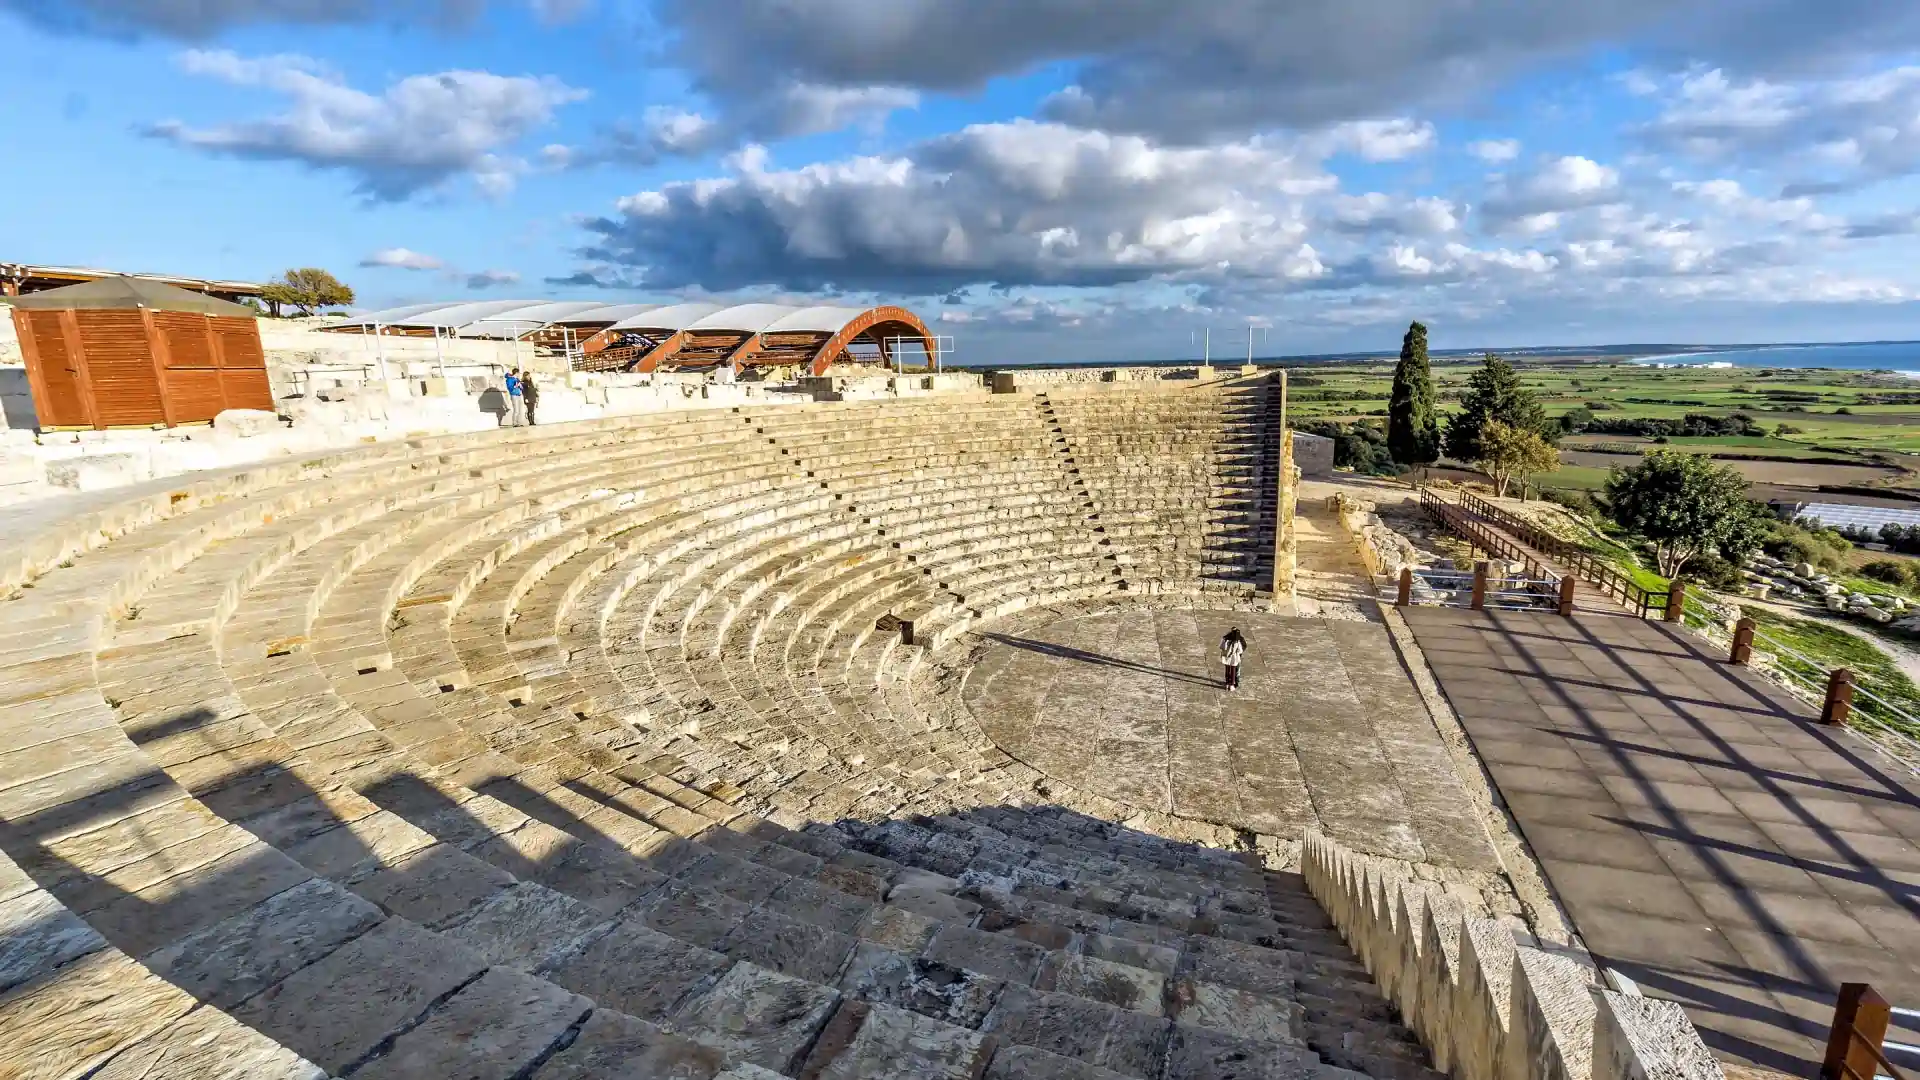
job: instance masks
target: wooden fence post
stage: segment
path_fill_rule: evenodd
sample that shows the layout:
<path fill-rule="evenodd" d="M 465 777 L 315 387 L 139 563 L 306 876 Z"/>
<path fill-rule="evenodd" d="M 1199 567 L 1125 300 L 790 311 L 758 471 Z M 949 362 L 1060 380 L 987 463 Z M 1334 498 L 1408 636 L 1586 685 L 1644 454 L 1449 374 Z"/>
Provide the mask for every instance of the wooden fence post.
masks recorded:
<path fill-rule="evenodd" d="M 1737 665 L 1745 665 L 1750 662 L 1756 628 L 1755 620 L 1750 617 L 1743 617 L 1736 623 L 1730 656 L 1730 663 Z"/>
<path fill-rule="evenodd" d="M 1843 983 L 1839 992 L 1827 1049 L 1820 1073 L 1822 1080 L 1862 1080 L 1875 1076 L 1880 1067 L 1877 1057 L 1861 1040 L 1866 1040 L 1875 1051 L 1883 1045 L 1890 1022 L 1890 1006 L 1886 999 L 1865 983 Z"/>
<path fill-rule="evenodd" d="M 1410 605 L 1413 577 L 1412 567 L 1403 566 L 1399 575 L 1396 607 L 1405 607 Z"/>
<path fill-rule="evenodd" d="M 1487 589 L 1489 563 L 1485 560 L 1481 560 L 1475 563 L 1472 588 L 1471 605 L 1472 610 L 1484 610 Z"/>
<path fill-rule="evenodd" d="M 1561 617 L 1569 617 L 1573 614 L 1574 610 L 1577 579 L 1571 575 L 1567 575 L 1560 578 L 1557 612 Z"/>
<path fill-rule="evenodd" d="M 1849 668 L 1835 668 L 1830 675 L 1822 710 L 1821 723 L 1829 725 L 1843 725 L 1850 714 L 1855 686 L 1855 675 Z"/>
<path fill-rule="evenodd" d="M 1664 616 L 1664 621 L 1671 622 L 1681 621 L 1684 612 L 1685 594 L 1685 583 L 1676 579 L 1670 584 Z"/>

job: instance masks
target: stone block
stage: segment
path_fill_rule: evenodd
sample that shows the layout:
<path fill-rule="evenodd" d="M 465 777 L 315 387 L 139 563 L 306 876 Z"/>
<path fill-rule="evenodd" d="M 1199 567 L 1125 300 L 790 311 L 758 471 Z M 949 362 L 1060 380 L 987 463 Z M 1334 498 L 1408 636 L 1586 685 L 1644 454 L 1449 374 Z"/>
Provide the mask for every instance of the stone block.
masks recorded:
<path fill-rule="evenodd" d="M 591 998 L 602 1006 L 648 1020 L 668 1017 L 682 1002 L 701 995 L 736 964 L 719 953 L 691 946 L 630 920 L 621 923 L 586 947 L 543 971 L 545 978 Z"/>
<path fill-rule="evenodd" d="M 455 991 L 484 970 L 484 962 L 466 950 L 401 918 L 388 921 L 232 1010 L 235 1020 L 268 1034 L 333 1075 L 338 1075 L 420 1014 L 431 1003 Z"/>
<path fill-rule="evenodd" d="M 673 1026 L 704 1043 L 721 1048 L 734 1060 L 791 1075 L 797 1070 L 800 1060 L 826 1023 L 840 999 L 838 992 L 741 962 L 709 990 L 684 1004 L 673 1016 Z"/>
<path fill-rule="evenodd" d="M 983 1071 L 993 1044 L 987 1036 L 889 1005 L 848 1003 L 841 1009 L 809 1060 L 805 1074 L 812 1080 L 973 1080 Z M 836 1029 L 858 1021 L 858 1028 L 844 1042 Z"/>
<path fill-rule="evenodd" d="M 51 460 L 45 466 L 47 482 L 55 487 L 82 492 L 98 491 L 151 479 L 151 465 L 148 455 L 129 452 L 87 454 Z"/>
<path fill-rule="evenodd" d="M 250 438 L 283 430 L 285 426 L 276 413 L 264 410 L 244 409 L 226 409 L 217 414 L 212 422 L 215 432 L 237 438 Z"/>
<path fill-rule="evenodd" d="M 316 1066 L 217 1009 L 203 1006 L 115 1056 L 109 1063 L 90 1076 L 90 1080 L 304 1080 L 327 1080 L 326 1074 Z"/>
<path fill-rule="evenodd" d="M 534 1074 L 532 1080 L 712 1080 L 725 1062 L 721 1052 L 666 1032 L 653 1025 L 603 1008 L 594 1012 L 571 1045 L 559 1052 Z"/>
<path fill-rule="evenodd" d="M 1722 1066 L 1696 1033 L 1679 1004 L 1595 988 L 1596 1022 L 1592 1043 L 1592 1080 L 1724 1080 Z"/>
<path fill-rule="evenodd" d="M 860 945 L 839 983 L 841 989 L 854 998 L 896 1006 L 948 1023 L 968 1028 L 977 1028 L 992 1007 L 1004 985 L 1003 981 L 935 961 L 913 957 L 868 941 Z"/>
<path fill-rule="evenodd" d="M 118 950 L 101 950 L 37 978 L 0 997 L 0 1046 L 7 1052 L 31 1047 L 30 1059 L 14 1058 L 7 1070 L 23 1080 L 86 1076 L 121 1048 L 140 1041 L 188 1013 L 196 1004 L 191 996 L 145 969 Z"/>
<path fill-rule="evenodd" d="M 401 1034 L 389 1048 L 353 1073 L 364 1080 L 413 1080 L 424 1077 L 468 1077 L 477 1080 L 508 1080 L 521 1074 L 553 1049 L 574 1025 L 589 1016 L 594 1003 L 531 976 L 505 968 L 494 968 L 430 1012 L 424 1021 Z"/>

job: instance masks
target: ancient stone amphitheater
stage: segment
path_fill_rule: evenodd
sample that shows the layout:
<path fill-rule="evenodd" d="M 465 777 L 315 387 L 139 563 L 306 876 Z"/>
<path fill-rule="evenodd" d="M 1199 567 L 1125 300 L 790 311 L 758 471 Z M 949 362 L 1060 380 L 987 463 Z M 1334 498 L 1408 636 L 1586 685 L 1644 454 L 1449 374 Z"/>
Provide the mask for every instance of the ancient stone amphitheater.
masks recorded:
<path fill-rule="evenodd" d="M 1432 1061 L 1295 875 L 1278 873 L 1270 839 L 1073 790 L 996 749 L 951 689 L 976 630 L 1016 612 L 1266 608 L 1286 513 L 1273 386 L 1254 381 L 1093 395 L 1015 394 L 688 412 L 393 444 L 88 496 L 9 521 L 0 540 L 0 932 L 0 1077 L 910 1077 L 1081 1078 L 1430 1077 Z"/>

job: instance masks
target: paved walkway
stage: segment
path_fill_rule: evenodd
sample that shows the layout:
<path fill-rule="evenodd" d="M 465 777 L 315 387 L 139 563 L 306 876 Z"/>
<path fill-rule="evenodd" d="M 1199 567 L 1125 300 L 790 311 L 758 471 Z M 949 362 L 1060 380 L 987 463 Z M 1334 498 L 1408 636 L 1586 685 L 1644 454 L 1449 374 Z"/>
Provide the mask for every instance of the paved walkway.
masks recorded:
<path fill-rule="evenodd" d="M 1634 619 L 1409 608 L 1402 613 L 1572 921 L 1594 954 L 1654 995 L 1685 1004 L 1708 1044 L 1725 1057 L 1808 1077 L 1816 1073 L 1838 983 L 1869 981 L 1900 1006 L 1920 1007 L 1920 783 L 1846 732 L 1821 728 L 1806 707 L 1743 668 L 1734 668 L 1666 625 Z"/>
<path fill-rule="evenodd" d="M 967 676 L 963 697 L 983 729 L 1008 753 L 1053 777 L 1131 805 L 1292 838 L 1315 823 L 1356 849 L 1473 870 L 1497 870 L 1497 861 L 1443 743 L 1383 627 L 1375 623 L 1220 611 L 1131 612 L 1063 620 L 1021 637 L 987 634 L 995 643 Z M 1229 694 L 1221 688 L 1216 642 L 1235 624 L 1251 639 L 1240 692 Z"/>

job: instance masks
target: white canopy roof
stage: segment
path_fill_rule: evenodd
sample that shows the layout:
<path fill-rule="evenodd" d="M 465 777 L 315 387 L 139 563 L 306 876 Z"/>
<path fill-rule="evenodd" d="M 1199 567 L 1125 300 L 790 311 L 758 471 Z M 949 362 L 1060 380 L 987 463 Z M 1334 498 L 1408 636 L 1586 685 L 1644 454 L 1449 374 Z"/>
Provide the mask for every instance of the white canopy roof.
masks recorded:
<path fill-rule="evenodd" d="M 708 303 L 686 303 L 659 307 L 614 323 L 609 329 L 617 330 L 632 329 L 660 329 L 676 331 L 688 328 L 691 324 L 723 309 L 720 305 Z"/>
<path fill-rule="evenodd" d="M 358 326 L 393 325 L 396 321 L 447 306 L 445 301 L 431 303 L 407 305 L 377 310 L 349 317 L 328 327 L 330 329 L 341 327 Z"/>
<path fill-rule="evenodd" d="M 483 318 L 531 306 L 537 302 L 523 299 L 450 304 L 438 306 L 385 324 L 404 328 L 429 329 L 455 329 L 466 326 Z"/>
<path fill-rule="evenodd" d="M 664 304 L 605 304 L 553 320 L 556 324 L 579 325 L 610 325 L 643 313 L 660 309 Z"/>
<path fill-rule="evenodd" d="M 840 306 L 814 306 L 787 310 L 788 314 L 760 330 L 761 333 L 783 333 L 816 332 L 832 334 L 837 333 L 849 323 L 870 309 Z"/>
<path fill-rule="evenodd" d="M 463 336 L 493 337 L 517 337 L 552 324 L 574 314 L 606 306 L 598 302 L 562 301 L 525 304 L 481 316 L 462 326 Z"/>
<path fill-rule="evenodd" d="M 794 312 L 793 307 L 773 304 L 743 304 L 722 309 L 686 327 L 690 331 L 733 331 L 756 333 Z"/>

